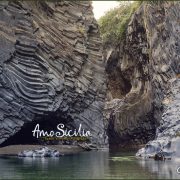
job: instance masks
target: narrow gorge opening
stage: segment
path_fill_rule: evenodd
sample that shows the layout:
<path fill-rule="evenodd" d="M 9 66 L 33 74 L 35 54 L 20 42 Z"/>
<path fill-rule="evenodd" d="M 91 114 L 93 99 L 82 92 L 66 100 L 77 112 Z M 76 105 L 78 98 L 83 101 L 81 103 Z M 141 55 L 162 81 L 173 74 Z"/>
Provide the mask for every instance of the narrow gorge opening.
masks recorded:
<path fill-rule="evenodd" d="M 47 145 L 57 144 L 62 143 L 57 140 L 46 140 L 43 138 L 38 138 L 33 136 L 33 131 L 38 123 L 39 125 L 39 129 L 42 130 L 49 132 L 52 131 L 57 131 L 57 125 L 61 123 L 65 125 L 65 127 L 70 129 L 73 125 L 71 125 L 72 119 L 69 117 L 65 117 L 65 115 L 58 112 L 54 112 L 47 115 L 46 116 L 36 117 L 34 121 L 27 123 L 25 123 L 21 129 L 15 134 L 2 143 L 0 146 L 1 147 L 12 145 L 35 145 L 40 145 L 38 144 Z M 62 142 L 65 143 L 67 142 Z"/>

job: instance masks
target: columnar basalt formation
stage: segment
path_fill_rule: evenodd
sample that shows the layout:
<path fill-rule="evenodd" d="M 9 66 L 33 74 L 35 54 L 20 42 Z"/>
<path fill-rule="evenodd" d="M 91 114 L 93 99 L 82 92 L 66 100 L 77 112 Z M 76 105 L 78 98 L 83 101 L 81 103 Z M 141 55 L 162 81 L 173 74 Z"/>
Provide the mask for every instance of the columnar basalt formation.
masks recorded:
<path fill-rule="evenodd" d="M 179 46 L 180 38 L 180 2 L 165 2 L 158 4 L 144 2 L 132 16 L 125 35 L 117 46 L 111 46 L 105 47 L 106 68 L 102 58 L 101 41 L 97 23 L 93 16 L 91 3 L 87 1 L 65 1 L 57 2 L 35 1 L 5 1 L 0 3 L 0 144 L 13 137 L 17 137 L 18 132 L 25 132 L 33 127 L 37 123 L 41 122 L 42 127 L 51 129 L 59 123 L 64 123 L 69 129 L 77 129 L 81 123 L 84 130 L 91 130 L 90 142 L 100 147 L 108 146 L 108 141 L 106 130 L 109 136 L 109 143 L 127 147 L 145 143 L 154 138 L 158 140 L 148 143 L 146 148 L 139 151 L 140 156 L 146 152 L 155 151 L 163 146 L 169 146 L 169 141 L 178 142 L 179 133 L 179 98 L 180 50 Z M 103 115 L 105 97 L 107 101 L 105 108 L 105 123 Z"/>
<path fill-rule="evenodd" d="M 107 145 L 107 137 L 105 132 L 102 111 L 105 97 L 106 89 L 104 71 L 104 63 L 102 59 L 101 42 L 97 23 L 93 16 L 91 2 L 65 1 L 57 2 L 35 1 L 4 1 L 0 3 L 0 144 L 12 136 L 28 123 L 38 119 L 42 120 L 48 116 L 50 121 L 56 121 L 48 114 L 54 114 L 57 123 L 61 123 L 61 119 L 66 119 L 66 125 L 75 128 L 81 123 L 84 129 L 91 131 L 92 137 L 89 138 L 91 142 L 100 146 Z"/>
<path fill-rule="evenodd" d="M 178 78 L 180 72 L 180 66 L 179 62 L 180 58 L 180 50 L 179 46 L 180 38 L 180 27 L 179 23 L 180 15 L 180 2 L 166 2 L 158 5 L 151 3 L 143 3 L 137 11 L 133 15 L 130 21 L 127 29 L 125 38 L 121 41 L 117 47 L 106 48 L 105 58 L 107 59 L 107 65 L 106 70 L 108 77 L 108 90 L 107 94 L 108 102 L 106 103 L 105 112 L 109 137 L 111 145 L 118 144 L 121 146 L 131 146 L 145 143 L 149 140 L 154 138 L 156 133 L 156 129 L 160 124 L 162 118 L 162 114 L 166 107 L 163 102 L 169 102 L 168 93 L 172 88 L 172 82 L 174 78 Z M 165 124 L 165 129 L 171 126 L 175 122 L 172 120 L 168 120 L 169 125 Z M 174 136 L 179 128 L 175 128 Z M 179 88 L 179 84 L 175 85 Z M 178 104 L 176 109 L 178 109 Z"/>

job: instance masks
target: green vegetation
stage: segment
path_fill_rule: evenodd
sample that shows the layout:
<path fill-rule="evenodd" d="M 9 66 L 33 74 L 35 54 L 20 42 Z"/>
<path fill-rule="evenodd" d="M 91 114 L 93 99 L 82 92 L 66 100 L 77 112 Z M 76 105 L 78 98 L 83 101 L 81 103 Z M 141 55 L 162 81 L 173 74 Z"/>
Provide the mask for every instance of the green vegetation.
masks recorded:
<path fill-rule="evenodd" d="M 152 0 L 150 1 L 144 1 L 150 4 L 160 5 L 169 1 L 161 0 Z"/>
<path fill-rule="evenodd" d="M 116 44 L 125 37 L 125 33 L 129 22 L 132 15 L 137 9 L 140 5 L 141 5 L 142 1 L 137 1 L 132 3 L 128 2 L 122 1 L 117 8 L 112 9 L 106 13 L 103 17 L 101 17 L 98 21 L 100 28 L 101 35 L 103 40 L 104 44 Z"/>

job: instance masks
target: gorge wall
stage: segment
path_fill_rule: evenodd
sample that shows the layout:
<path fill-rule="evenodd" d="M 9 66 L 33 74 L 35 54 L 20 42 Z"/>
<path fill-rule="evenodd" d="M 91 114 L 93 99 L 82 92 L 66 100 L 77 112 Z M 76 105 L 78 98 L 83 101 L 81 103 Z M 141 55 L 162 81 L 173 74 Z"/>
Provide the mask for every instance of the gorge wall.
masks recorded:
<path fill-rule="evenodd" d="M 131 18 L 127 28 L 125 37 L 115 46 L 106 46 L 105 49 L 106 68 L 108 88 L 107 95 L 107 101 L 105 109 L 105 114 L 107 122 L 107 127 L 110 145 L 118 145 L 122 147 L 131 147 L 146 143 L 159 135 L 164 136 L 165 133 L 169 140 L 179 132 L 179 123 L 180 117 L 178 113 L 179 105 L 179 101 L 173 95 L 172 91 L 176 86 L 176 94 L 179 94 L 179 83 L 174 83 L 178 81 L 180 70 L 180 21 L 180 2 L 167 2 L 159 4 L 144 2 L 134 14 Z M 166 116 L 162 120 L 162 113 L 170 106 L 171 108 Z M 160 126 L 157 130 L 156 128 Z"/>
<path fill-rule="evenodd" d="M 35 1 L 4 1 L 0 3 L 0 144 L 11 137 L 24 128 L 24 133 L 28 130 L 28 125 L 34 122 L 42 122 L 42 126 L 46 119 L 47 125 L 51 129 L 53 125 L 63 122 L 68 128 L 78 128 L 80 122 L 85 130 L 90 130 L 92 135 L 90 141 L 100 147 L 107 146 L 108 142 L 104 126 L 102 111 L 106 92 L 106 88 L 104 72 L 104 63 L 102 59 L 101 42 L 97 23 L 93 16 L 91 2 L 67 1 L 57 2 Z M 24 134 L 19 134 L 19 138 L 23 138 Z"/>
<path fill-rule="evenodd" d="M 90 130 L 92 135 L 89 140 L 99 147 L 106 147 L 110 144 L 125 147 L 132 147 L 146 143 L 157 137 L 157 141 L 150 143 L 148 147 L 163 143 L 168 144 L 169 140 L 178 136 L 179 128 L 179 81 L 180 67 L 179 63 L 180 57 L 180 2 L 166 2 L 161 4 L 143 3 L 132 16 L 129 23 L 124 36 L 118 44 L 105 46 L 103 59 L 102 46 L 98 25 L 93 15 L 91 3 L 87 1 L 67 1 L 57 2 L 35 1 L 5 1 L 0 3 L 0 145 L 7 145 L 17 141 L 31 143 L 26 141 L 32 137 L 32 129 L 37 122 L 44 128 L 50 130 L 55 129 L 58 123 L 64 123 L 68 129 L 78 128 L 80 123 L 85 130 Z M 140 155 L 145 152 L 146 148 L 139 151 Z"/>

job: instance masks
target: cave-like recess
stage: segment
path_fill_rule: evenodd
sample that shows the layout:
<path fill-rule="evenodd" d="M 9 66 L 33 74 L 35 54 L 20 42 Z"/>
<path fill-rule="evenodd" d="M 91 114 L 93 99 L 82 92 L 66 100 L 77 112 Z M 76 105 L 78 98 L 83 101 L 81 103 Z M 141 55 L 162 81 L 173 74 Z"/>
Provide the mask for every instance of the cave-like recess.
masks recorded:
<path fill-rule="evenodd" d="M 65 117 L 64 114 L 62 114 L 58 112 L 55 113 L 51 113 L 48 115 L 44 116 L 40 116 L 36 117 L 34 121 L 32 122 L 27 123 L 22 127 L 20 131 L 19 131 L 14 135 L 9 138 L 4 142 L 0 145 L 0 147 L 2 147 L 10 145 L 29 145 L 27 144 L 36 145 L 40 145 L 38 144 L 47 145 L 52 145 L 56 144 L 67 143 L 65 142 L 52 140 L 50 141 L 45 141 L 42 139 L 34 137 L 32 132 L 37 124 L 39 124 L 40 128 L 40 130 L 42 130 L 50 132 L 51 130 L 56 131 L 57 129 L 57 125 L 61 123 L 65 125 L 65 128 L 69 129 L 73 129 L 74 127 L 72 122 L 74 121 L 69 117 Z"/>

